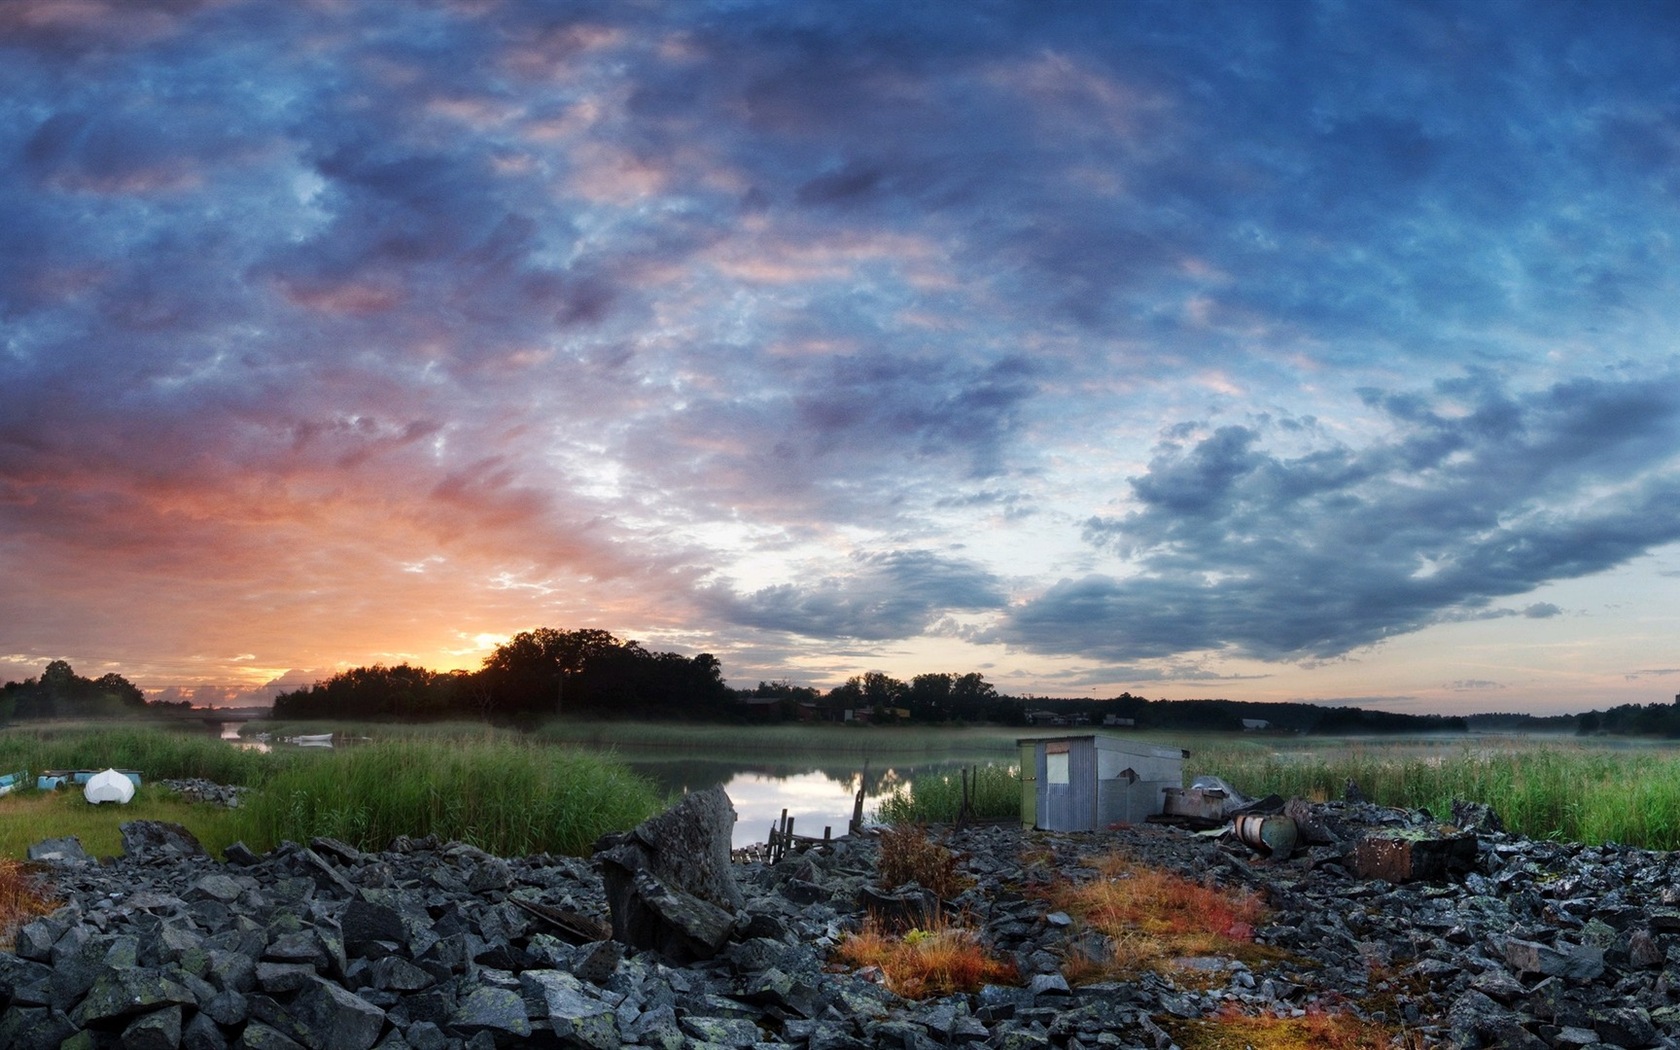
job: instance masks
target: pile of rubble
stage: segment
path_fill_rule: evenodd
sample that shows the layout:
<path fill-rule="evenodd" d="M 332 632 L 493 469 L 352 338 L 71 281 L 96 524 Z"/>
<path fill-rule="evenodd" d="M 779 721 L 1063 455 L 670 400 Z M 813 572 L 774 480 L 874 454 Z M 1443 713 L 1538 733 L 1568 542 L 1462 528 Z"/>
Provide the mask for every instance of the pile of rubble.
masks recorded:
<path fill-rule="evenodd" d="M 190 801 L 207 803 L 228 808 L 238 808 L 246 788 L 235 785 L 224 785 L 202 778 L 168 779 L 159 781 L 160 785 Z"/>
<path fill-rule="evenodd" d="M 1517 839 L 1497 830 L 1492 815 L 1468 811 L 1448 830 L 1422 815 L 1345 802 L 1292 809 L 1303 840 L 1286 859 L 1264 857 L 1230 837 L 1148 826 L 1063 836 L 995 826 L 952 831 L 944 838 L 975 885 L 950 903 L 979 928 L 989 949 L 1015 960 L 1022 983 L 912 1003 L 889 993 L 874 973 L 838 971 L 829 956 L 866 911 L 927 905 L 920 888 L 879 886 L 876 842 L 846 837 L 774 864 L 729 865 L 727 798 L 705 791 L 632 833 L 605 840 L 593 861 L 547 855 L 502 859 L 465 845 L 401 838 L 377 854 L 324 838 L 258 855 L 237 846 L 213 861 L 178 827 L 137 821 L 125 826 L 125 857 L 92 863 L 68 840 L 37 850 L 65 906 L 19 931 L 15 952 L 0 955 L 0 1046 L 29 1050 L 226 1050 L 491 1050 L 496 1047 L 897 1048 L 1170 1047 L 1172 1023 L 1231 1008 L 1284 1015 L 1330 1005 L 1402 1026 L 1423 1046 L 1568 1048 L 1680 1046 L 1680 871 L 1672 854 Z M 1060 970 L 1072 951 L 1098 956 L 1108 945 L 1037 893 L 1055 880 L 1097 878 L 1087 861 L 1112 850 L 1195 878 L 1263 892 L 1274 912 L 1255 937 L 1283 949 L 1286 961 L 1259 970 L 1222 958 L 1190 960 L 1194 982 L 1163 974 L 1072 988 Z M 1394 841 L 1425 870 L 1435 842 L 1473 843 L 1468 864 L 1413 882 L 1405 860 L 1385 878 L 1361 877 L 1360 842 Z"/>

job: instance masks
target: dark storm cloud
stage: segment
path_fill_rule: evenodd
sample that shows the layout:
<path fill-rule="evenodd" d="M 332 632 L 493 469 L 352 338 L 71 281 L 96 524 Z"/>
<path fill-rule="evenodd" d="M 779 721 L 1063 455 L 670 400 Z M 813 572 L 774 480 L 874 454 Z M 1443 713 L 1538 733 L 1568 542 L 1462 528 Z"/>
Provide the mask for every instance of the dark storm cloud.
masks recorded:
<path fill-rule="evenodd" d="M 849 638 L 872 640 L 913 637 L 924 632 L 949 610 L 988 610 L 1000 607 L 1006 599 L 1000 581 L 978 564 L 921 550 L 854 555 L 849 571 L 805 583 L 774 586 L 743 594 L 726 584 L 713 585 L 702 595 L 710 610 L 730 623 L 819 638 Z"/>
<path fill-rule="evenodd" d="M 1328 658 L 1442 621 L 1519 616 L 1550 619 L 1562 610 L 1541 601 L 1519 609 L 1490 609 L 1493 600 L 1611 568 L 1680 537 L 1680 386 L 1668 375 L 1650 381 L 1576 380 L 1528 395 L 1512 394 L 1486 376 L 1439 383 L 1432 391 L 1366 395 L 1388 417 L 1389 437 L 1361 448 L 1325 447 L 1290 457 L 1266 451 L 1257 430 L 1230 425 L 1192 442 L 1168 440 L 1130 490 L 1138 509 L 1118 518 L 1091 518 L 1085 533 L 1092 542 L 1133 561 L 1134 574 L 1065 580 L 1009 614 L 999 638 L 1043 652 L 1099 652 L 1118 661 L 1217 649 L 1267 659 Z"/>

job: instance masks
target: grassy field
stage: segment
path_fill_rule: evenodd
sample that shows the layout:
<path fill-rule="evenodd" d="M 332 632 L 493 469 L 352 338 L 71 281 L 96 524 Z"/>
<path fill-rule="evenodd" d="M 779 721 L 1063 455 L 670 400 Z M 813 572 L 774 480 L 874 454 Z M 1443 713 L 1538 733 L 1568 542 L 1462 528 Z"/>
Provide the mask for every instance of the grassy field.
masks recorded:
<path fill-rule="evenodd" d="M 1599 844 L 1610 842 L 1662 850 L 1680 848 L 1680 749 L 1669 743 L 1559 737 L 1487 737 L 1383 742 L 1320 739 L 1203 741 L 1186 764 L 1187 777 L 1202 773 L 1217 774 L 1246 794 L 1323 799 L 1341 798 L 1349 779 L 1378 804 L 1426 809 L 1439 819 L 1449 819 L 1454 798 L 1492 805 L 1512 831 L 1528 836 Z"/>
<path fill-rule="evenodd" d="M 119 725 L 10 728 L 0 733 L 0 771 L 117 767 L 141 770 L 144 783 L 135 800 L 126 806 L 90 806 L 76 789 L 55 793 L 25 789 L 0 798 L 0 855 L 23 856 L 30 843 L 75 834 L 91 854 L 106 856 L 120 852 L 120 822 L 139 819 L 168 820 L 186 825 L 213 853 L 238 840 L 261 852 L 285 841 L 328 835 L 364 848 L 381 849 L 400 834 L 464 841 L 504 856 L 540 852 L 584 854 L 603 833 L 630 827 L 658 811 L 665 801 L 653 787 L 607 753 L 530 742 L 479 727 L 453 733 L 389 734 L 362 744 L 330 750 L 278 749 L 271 753 L 236 748 L 206 733 Z M 237 810 L 185 803 L 155 784 L 159 780 L 197 777 L 253 789 Z"/>

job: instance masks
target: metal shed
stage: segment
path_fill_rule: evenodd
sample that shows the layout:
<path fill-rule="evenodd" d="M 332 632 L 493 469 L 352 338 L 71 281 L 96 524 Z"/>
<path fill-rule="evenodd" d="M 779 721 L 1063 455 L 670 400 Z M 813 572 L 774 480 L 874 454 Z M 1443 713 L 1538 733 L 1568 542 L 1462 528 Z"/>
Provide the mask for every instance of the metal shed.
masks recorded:
<path fill-rule="evenodd" d="M 1022 763 L 1022 823 L 1052 831 L 1092 831 L 1116 823 L 1137 822 L 1164 811 L 1163 790 L 1183 787 L 1183 762 L 1189 753 L 1181 748 L 1151 744 L 1109 735 L 1087 734 L 1018 739 Z"/>

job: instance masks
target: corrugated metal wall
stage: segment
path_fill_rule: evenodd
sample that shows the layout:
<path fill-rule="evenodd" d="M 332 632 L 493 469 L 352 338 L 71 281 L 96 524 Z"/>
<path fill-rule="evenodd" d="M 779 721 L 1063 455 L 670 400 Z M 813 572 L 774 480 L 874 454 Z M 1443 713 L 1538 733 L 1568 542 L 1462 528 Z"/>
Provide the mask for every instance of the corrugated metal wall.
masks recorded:
<path fill-rule="evenodd" d="M 1063 741 L 1049 741 L 1038 746 L 1039 805 L 1037 827 L 1053 831 L 1090 831 L 1095 829 L 1097 802 L 1096 752 L 1093 740 L 1075 738 Z M 1057 755 L 1065 753 L 1066 773 L 1062 775 Z M 1065 747 L 1065 752 L 1051 752 L 1050 747 Z M 1056 776 L 1050 775 L 1054 765 Z"/>

